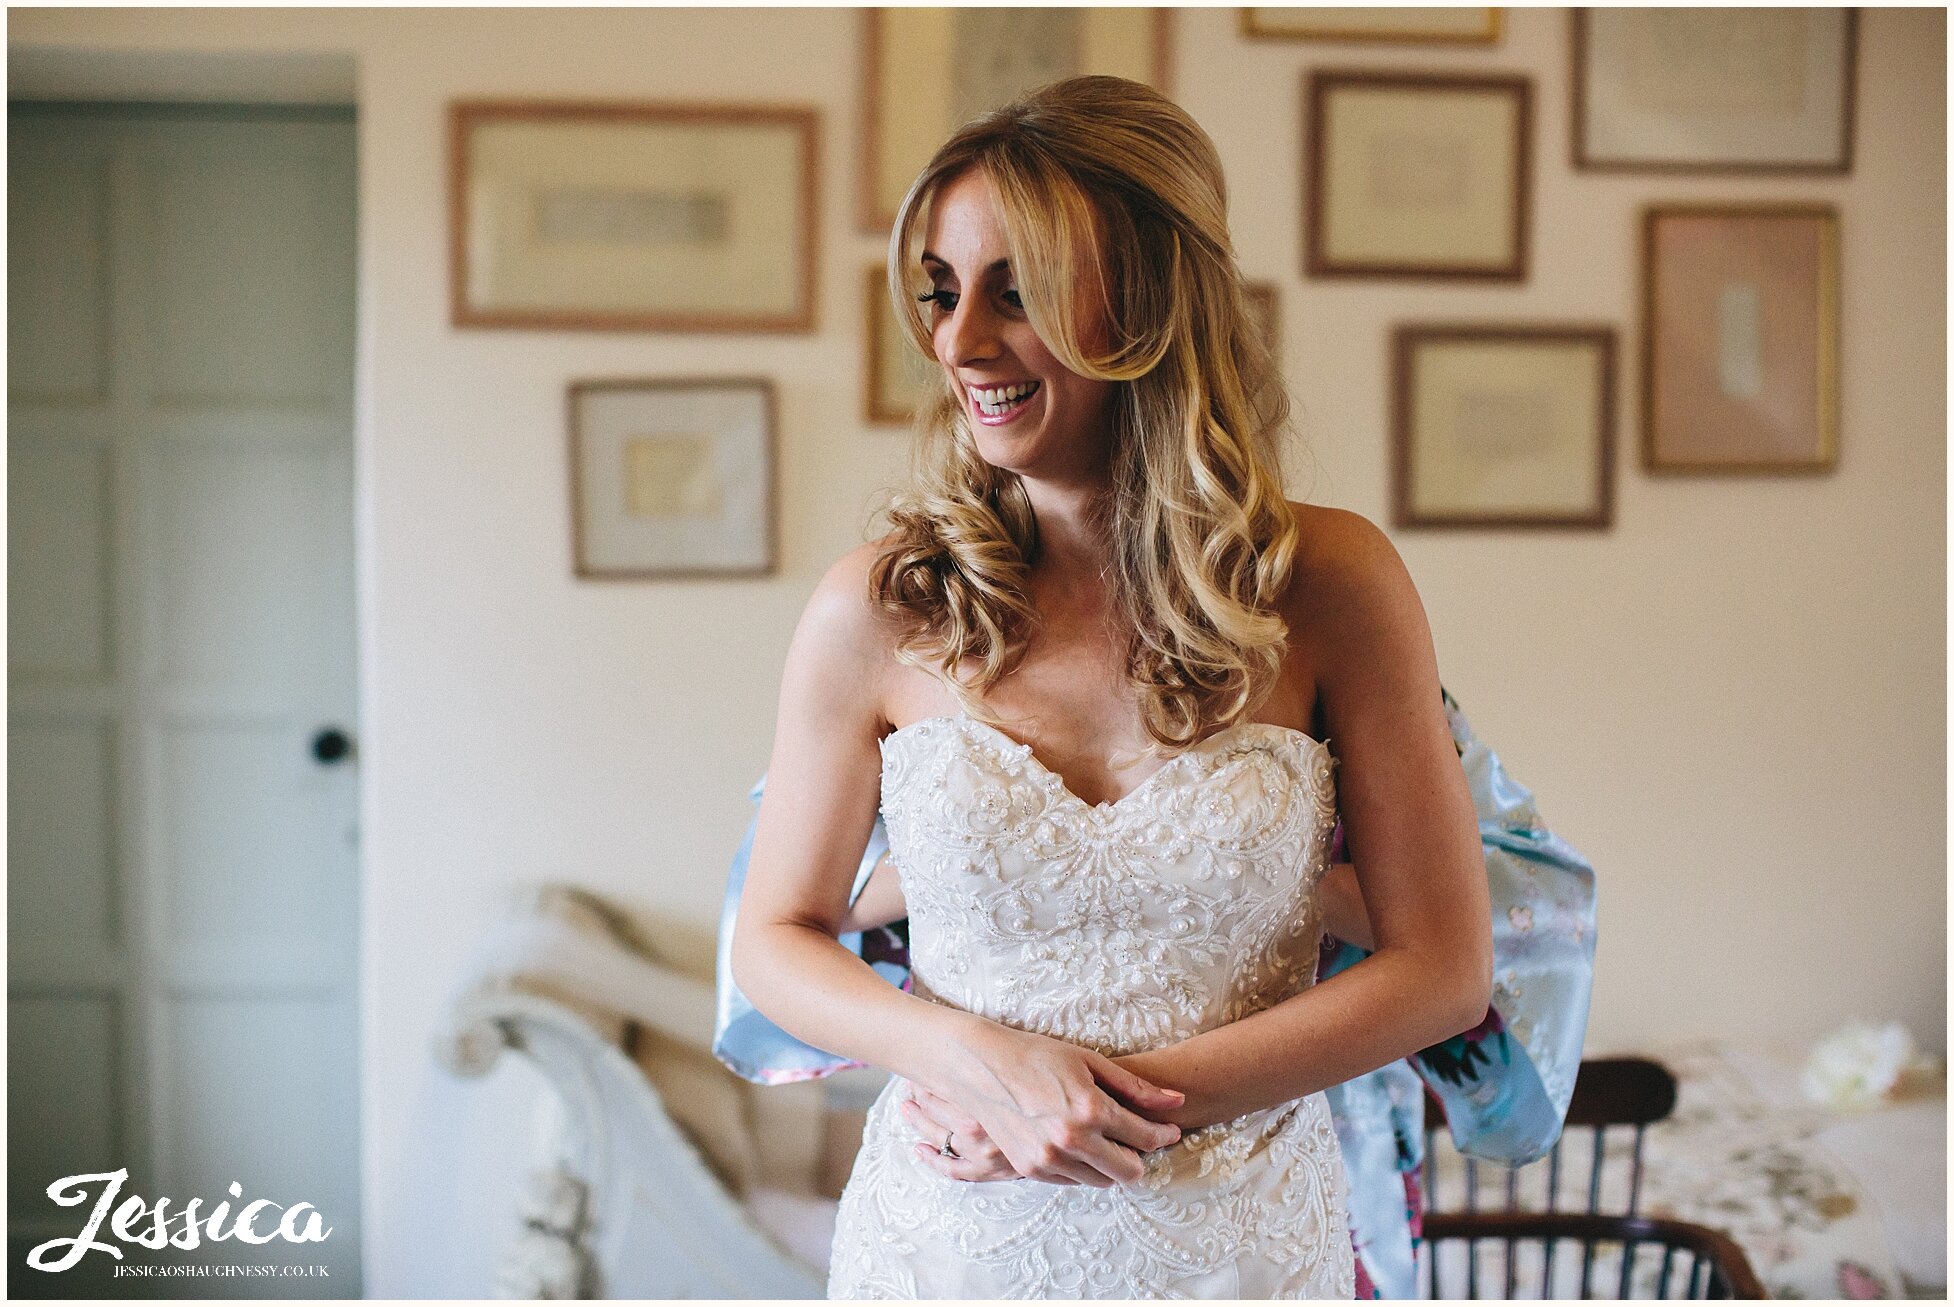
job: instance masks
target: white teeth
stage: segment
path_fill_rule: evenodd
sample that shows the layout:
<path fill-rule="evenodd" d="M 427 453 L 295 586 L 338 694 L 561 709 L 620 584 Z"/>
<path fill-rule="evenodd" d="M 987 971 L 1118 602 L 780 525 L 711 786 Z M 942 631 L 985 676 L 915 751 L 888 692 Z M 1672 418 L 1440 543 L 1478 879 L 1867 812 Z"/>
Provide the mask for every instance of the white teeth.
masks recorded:
<path fill-rule="evenodd" d="M 970 392 L 986 412 L 1001 412 L 1016 401 L 1029 395 L 1039 384 L 1034 382 L 990 390 L 974 389 Z"/>

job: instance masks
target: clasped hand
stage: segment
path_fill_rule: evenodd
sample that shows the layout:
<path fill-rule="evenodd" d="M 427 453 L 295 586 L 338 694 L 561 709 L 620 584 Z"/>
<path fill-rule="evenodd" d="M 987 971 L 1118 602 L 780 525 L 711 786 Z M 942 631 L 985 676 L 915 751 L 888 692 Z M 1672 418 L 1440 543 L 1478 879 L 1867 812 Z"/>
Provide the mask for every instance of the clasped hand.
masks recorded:
<path fill-rule="evenodd" d="M 1145 1173 L 1141 1153 L 1169 1145 L 1181 1138 L 1179 1126 L 1147 1120 L 1119 1099 L 1145 1110 L 1169 1111 L 1182 1105 L 1184 1094 L 1152 1083 L 1097 1052 L 1042 1035 L 996 1027 L 968 1050 L 973 1059 L 951 1098 L 912 1081 L 898 1106 L 907 1121 L 928 1141 L 915 1144 L 918 1157 L 945 1177 L 968 1181 L 1024 1179 L 1107 1188 L 1139 1180 Z M 945 1156 L 938 1150 L 947 1136 L 958 1156 Z"/>

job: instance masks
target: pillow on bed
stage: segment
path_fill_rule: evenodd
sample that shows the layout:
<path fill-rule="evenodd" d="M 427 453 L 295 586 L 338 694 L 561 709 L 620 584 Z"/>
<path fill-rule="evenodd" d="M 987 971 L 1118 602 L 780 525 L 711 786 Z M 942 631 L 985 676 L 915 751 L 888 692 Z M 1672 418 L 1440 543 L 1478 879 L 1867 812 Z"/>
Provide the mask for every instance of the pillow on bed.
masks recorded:
<path fill-rule="evenodd" d="M 634 1022 L 626 1051 L 659 1094 L 672 1121 L 694 1145 L 715 1177 L 736 1197 L 745 1198 L 759 1177 L 760 1167 L 743 1083 L 728 1073 L 709 1052 L 685 1045 Z"/>
<path fill-rule="evenodd" d="M 825 1191 L 824 1172 L 832 1169 L 836 1132 L 828 1123 L 823 1087 L 818 1081 L 765 1087 L 750 1084 L 732 1073 L 702 1045 L 680 1042 L 634 1022 L 627 1052 L 662 1098 L 671 1119 L 699 1151 L 709 1168 L 734 1197 L 746 1201 L 759 1187 L 812 1196 Z M 860 1139 L 859 1123 L 841 1173 L 844 1181 Z"/>

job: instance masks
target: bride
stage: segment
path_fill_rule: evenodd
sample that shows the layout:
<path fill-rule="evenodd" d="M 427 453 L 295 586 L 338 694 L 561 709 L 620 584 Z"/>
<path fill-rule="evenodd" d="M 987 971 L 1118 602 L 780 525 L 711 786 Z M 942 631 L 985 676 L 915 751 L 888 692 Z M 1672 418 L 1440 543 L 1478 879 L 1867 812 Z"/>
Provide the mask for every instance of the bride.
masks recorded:
<path fill-rule="evenodd" d="M 823 577 L 794 634 L 731 956 L 735 981 L 758 1010 L 805 1043 L 890 1071 L 838 1212 L 830 1297 L 1352 1297 L 1343 1165 L 1322 1091 L 1474 1027 L 1488 1011 L 1492 958 L 1486 876 L 1472 799 L 1447 727 L 1429 630 L 1411 579 L 1385 535 L 1359 515 L 1287 501 L 1279 464 L 1288 411 L 1279 376 L 1247 313 L 1214 145 L 1181 108 L 1137 82 L 1085 76 L 1057 83 L 966 125 L 939 150 L 901 205 L 889 248 L 890 292 L 910 332 L 939 363 L 937 394 L 920 416 L 916 476 L 890 512 L 894 530 L 846 555 Z M 880 807 L 911 920 L 912 991 L 894 989 L 836 938 Z M 1330 832 L 1340 814 L 1376 949 L 1365 964 L 1314 983 Z M 973 1131 L 982 1161 L 907 1116 L 912 1089 Z"/>

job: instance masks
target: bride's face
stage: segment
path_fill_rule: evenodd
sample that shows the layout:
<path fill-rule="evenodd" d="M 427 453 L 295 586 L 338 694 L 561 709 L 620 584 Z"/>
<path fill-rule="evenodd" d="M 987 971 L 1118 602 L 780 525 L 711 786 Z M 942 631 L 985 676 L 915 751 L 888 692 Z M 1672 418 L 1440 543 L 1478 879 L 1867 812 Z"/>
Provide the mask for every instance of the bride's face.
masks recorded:
<path fill-rule="evenodd" d="M 931 281 L 933 303 L 925 311 L 936 355 L 963 401 L 980 455 L 992 465 L 1029 475 L 1070 475 L 1100 466 L 1105 458 L 1112 383 L 1072 373 L 1049 351 L 1029 322 L 1012 270 L 993 185 L 981 169 L 971 169 L 945 186 L 932 206 L 920 267 Z M 1088 342 L 1097 336 L 1096 324 L 1089 324 Z"/>

